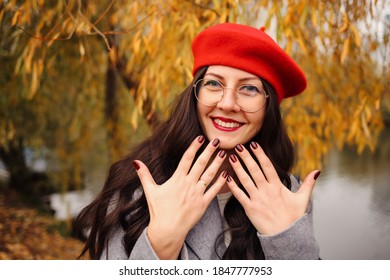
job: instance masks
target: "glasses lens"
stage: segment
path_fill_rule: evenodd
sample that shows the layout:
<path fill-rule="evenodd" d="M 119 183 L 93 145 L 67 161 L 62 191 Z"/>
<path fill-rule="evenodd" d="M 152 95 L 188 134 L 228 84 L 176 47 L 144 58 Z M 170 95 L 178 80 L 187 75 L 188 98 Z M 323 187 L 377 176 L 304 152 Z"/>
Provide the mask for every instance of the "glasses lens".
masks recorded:
<path fill-rule="evenodd" d="M 264 90 L 256 86 L 249 85 L 245 85 L 238 90 L 236 94 L 236 101 L 238 105 L 243 111 L 248 112 L 256 112 L 260 110 L 264 107 L 266 101 L 267 95 Z"/>
<path fill-rule="evenodd" d="M 221 83 L 215 80 L 209 79 L 200 79 L 195 85 L 195 94 L 198 101 L 202 104 L 208 106 L 215 106 L 222 98 L 224 89 Z"/>

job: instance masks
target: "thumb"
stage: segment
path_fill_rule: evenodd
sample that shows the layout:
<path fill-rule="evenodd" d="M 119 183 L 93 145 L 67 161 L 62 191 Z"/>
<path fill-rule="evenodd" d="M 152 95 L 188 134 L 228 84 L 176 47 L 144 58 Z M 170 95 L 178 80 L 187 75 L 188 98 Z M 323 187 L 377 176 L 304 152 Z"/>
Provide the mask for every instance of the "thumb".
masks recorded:
<path fill-rule="evenodd" d="M 146 165 L 142 162 L 138 160 L 134 160 L 133 163 L 135 169 L 143 187 L 146 191 L 153 186 L 155 186 L 157 185 L 153 178 L 153 177 Z"/>
<path fill-rule="evenodd" d="M 313 190 L 317 179 L 321 173 L 321 171 L 319 170 L 315 170 L 311 172 L 305 177 L 305 178 L 301 186 L 298 191 L 298 193 L 305 193 L 309 198 L 311 195 Z"/>

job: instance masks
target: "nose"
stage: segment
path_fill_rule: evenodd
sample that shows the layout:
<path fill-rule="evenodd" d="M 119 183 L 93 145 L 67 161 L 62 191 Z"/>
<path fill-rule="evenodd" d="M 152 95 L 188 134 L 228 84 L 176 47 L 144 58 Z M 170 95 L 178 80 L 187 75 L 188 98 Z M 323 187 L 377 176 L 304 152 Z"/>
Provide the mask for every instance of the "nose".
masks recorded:
<path fill-rule="evenodd" d="M 217 107 L 225 111 L 230 111 L 239 112 L 241 109 L 236 102 L 236 92 L 234 89 L 226 88 L 224 89 L 224 93 L 221 100 L 218 102 Z"/>

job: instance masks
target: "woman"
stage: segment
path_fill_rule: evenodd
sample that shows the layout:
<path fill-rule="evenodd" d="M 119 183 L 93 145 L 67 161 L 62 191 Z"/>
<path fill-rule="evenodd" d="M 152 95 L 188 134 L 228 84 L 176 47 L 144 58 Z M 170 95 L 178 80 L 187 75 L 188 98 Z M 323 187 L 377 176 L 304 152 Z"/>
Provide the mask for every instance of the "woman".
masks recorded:
<path fill-rule="evenodd" d="M 303 73 L 295 63 L 263 30 L 237 24 L 220 24 L 204 30 L 194 40 L 192 46 L 194 56 L 193 81 L 181 95 L 169 119 L 125 158 L 113 164 L 102 192 L 96 199 L 79 214 L 78 221 L 88 232 L 87 242 L 82 254 L 88 252 L 93 259 L 293 259 L 319 259 L 319 250 L 312 230 L 311 193 L 320 171 L 312 171 L 299 188 L 299 182 L 290 174 L 294 160 L 293 147 L 282 121 L 279 106 L 282 99 L 302 93 L 306 86 L 306 79 Z"/>

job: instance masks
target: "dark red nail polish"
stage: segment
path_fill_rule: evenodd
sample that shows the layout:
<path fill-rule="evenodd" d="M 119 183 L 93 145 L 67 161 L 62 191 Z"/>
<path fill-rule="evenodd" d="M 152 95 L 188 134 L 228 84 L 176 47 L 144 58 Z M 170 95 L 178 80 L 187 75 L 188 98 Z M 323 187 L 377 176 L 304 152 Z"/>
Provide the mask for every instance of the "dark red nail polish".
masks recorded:
<path fill-rule="evenodd" d="M 251 145 L 252 149 L 257 149 L 258 148 L 258 144 L 255 142 L 251 142 L 250 147 Z"/>
<path fill-rule="evenodd" d="M 224 158 L 226 154 L 227 153 L 223 150 L 221 150 L 220 152 L 219 150 L 219 154 L 218 152 L 219 157 Z"/>
<path fill-rule="evenodd" d="M 237 144 L 239 145 L 236 145 L 236 150 L 240 152 L 241 152 L 245 149 L 244 148 L 241 144 Z"/>
<path fill-rule="evenodd" d="M 198 137 L 198 141 L 199 143 L 203 143 L 205 139 L 204 136 L 203 137 L 202 135 Z"/>
<path fill-rule="evenodd" d="M 232 180 L 231 176 L 229 176 L 231 175 L 227 176 L 227 182 L 231 182 Z"/>
<path fill-rule="evenodd" d="M 228 175 L 228 172 L 225 170 L 224 172 L 223 170 L 222 177 L 226 179 Z"/>
<path fill-rule="evenodd" d="M 212 144 L 215 148 L 216 147 L 219 145 L 220 141 L 218 138 L 217 138 L 213 140 Z"/>
<path fill-rule="evenodd" d="M 140 169 L 140 165 L 135 161 L 133 161 L 133 164 L 136 170 L 139 170 Z"/>
<path fill-rule="evenodd" d="M 233 154 L 229 156 L 230 158 L 233 163 L 237 162 L 238 158 L 237 160 L 237 157 Z"/>
<path fill-rule="evenodd" d="M 322 171 L 317 171 L 314 175 L 314 180 L 318 180 L 316 179 L 320 176 L 321 172 Z"/>

